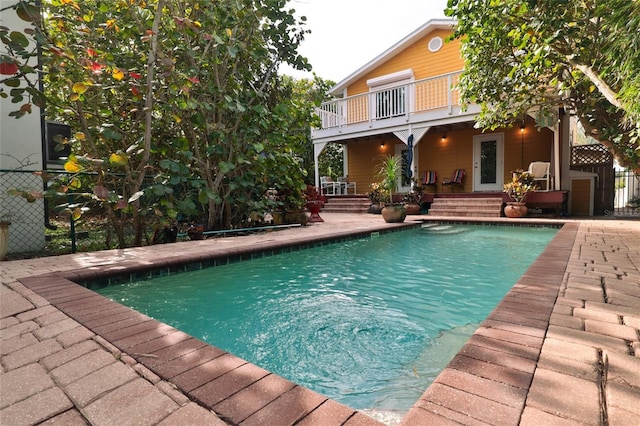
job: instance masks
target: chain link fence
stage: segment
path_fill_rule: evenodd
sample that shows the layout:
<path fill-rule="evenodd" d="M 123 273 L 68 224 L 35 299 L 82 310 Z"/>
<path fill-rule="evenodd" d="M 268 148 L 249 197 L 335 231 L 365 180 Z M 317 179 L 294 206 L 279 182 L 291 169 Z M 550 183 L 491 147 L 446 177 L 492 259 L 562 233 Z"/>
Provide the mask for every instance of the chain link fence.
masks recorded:
<path fill-rule="evenodd" d="M 12 195 L 10 191 L 16 190 L 23 194 L 40 194 L 46 187 L 39 170 L 0 170 L 0 221 L 10 222 L 8 236 L 8 258 L 11 259 L 72 253 L 79 251 L 90 251 L 114 248 L 117 244 L 115 233 L 98 207 L 93 205 L 88 212 L 82 215 L 82 219 L 74 223 L 69 214 L 60 214 L 59 205 L 87 202 L 85 198 L 75 198 L 71 195 L 43 199 L 36 195 L 29 201 L 24 196 Z M 63 170 L 50 170 L 45 172 L 52 178 L 80 177 L 84 184 L 77 192 L 92 192 L 83 186 L 88 184 L 86 177 L 90 179 L 94 173 L 69 173 Z M 152 230 L 145 230 L 143 237 L 143 244 L 152 244 L 154 235 Z M 133 243 L 134 229 L 126 229 L 125 238 L 128 244 Z M 153 178 L 148 176 L 141 188 L 143 189 L 153 184 Z M 125 175 L 112 175 L 115 180 Z M 125 223 L 125 228 L 132 225 Z"/>
<path fill-rule="evenodd" d="M 43 250 L 45 246 L 45 203 L 43 199 L 35 199 L 32 203 L 23 197 L 9 195 L 9 190 L 16 189 L 30 191 L 43 191 L 43 180 L 32 171 L 18 170 L 0 170 L 0 220 L 9 223 L 8 253 L 12 254 L 17 253 L 38 252 Z"/>

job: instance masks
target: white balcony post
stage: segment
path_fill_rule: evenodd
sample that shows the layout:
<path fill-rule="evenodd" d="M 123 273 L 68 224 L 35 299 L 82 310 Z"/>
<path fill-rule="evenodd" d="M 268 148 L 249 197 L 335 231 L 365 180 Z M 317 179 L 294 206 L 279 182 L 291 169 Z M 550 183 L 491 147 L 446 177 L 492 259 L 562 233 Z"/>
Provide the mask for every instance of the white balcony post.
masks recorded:
<path fill-rule="evenodd" d="M 448 99 L 449 114 L 453 114 L 453 89 L 452 76 L 450 73 L 447 77 Z"/>
<path fill-rule="evenodd" d="M 410 109 L 410 86 L 411 85 L 407 84 L 404 87 L 404 106 L 406 121 L 409 121 Z"/>

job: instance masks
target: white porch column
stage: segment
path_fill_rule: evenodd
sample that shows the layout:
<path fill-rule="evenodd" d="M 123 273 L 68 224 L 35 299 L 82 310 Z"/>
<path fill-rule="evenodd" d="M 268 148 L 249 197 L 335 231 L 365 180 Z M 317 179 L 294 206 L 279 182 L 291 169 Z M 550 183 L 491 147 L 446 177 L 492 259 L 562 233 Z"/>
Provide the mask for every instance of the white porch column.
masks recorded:
<path fill-rule="evenodd" d="M 326 146 L 327 142 L 322 142 L 318 143 L 314 143 L 314 162 L 315 180 L 314 185 L 319 188 L 320 184 L 319 167 L 318 160 L 319 156 L 324 148 Z"/>

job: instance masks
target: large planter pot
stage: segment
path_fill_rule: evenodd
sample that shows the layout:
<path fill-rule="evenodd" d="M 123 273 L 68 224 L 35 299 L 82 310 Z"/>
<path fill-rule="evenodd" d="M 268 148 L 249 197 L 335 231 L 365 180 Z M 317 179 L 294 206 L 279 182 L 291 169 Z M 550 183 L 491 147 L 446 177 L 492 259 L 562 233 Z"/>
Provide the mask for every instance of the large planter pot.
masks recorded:
<path fill-rule="evenodd" d="M 416 215 L 420 214 L 420 209 L 421 211 L 420 205 L 416 203 L 405 203 L 404 207 L 407 213 L 407 215 Z"/>
<path fill-rule="evenodd" d="M 405 219 L 407 214 L 406 210 L 403 205 L 399 204 L 394 204 L 392 205 L 388 205 L 383 208 L 381 213 L 384 220 L 388 223 L 396 223 L 403 222 Z"/>
<path fill-rule="evenodd" d="M 377 214 L 381 214 L 382 209 L 384 208 L 384 204 L 380 203 L 372 203 L 369 208 L 368 212 L 370 213 Z"/>
<path fill-rule="evenodd" d="M 323 202 L 318 200 L 319 201 L 309 201 L 305 204 L 310 213 L 309 220 L 309 222 L 315 223 L 316 222 L 324 222 L 324 221 L 319 214 L 319 212 L 322 207 L 324 203 Z"/>
<path fill-rule="evenodd" d="M 284 219 L 285 224 L 294 224 L 301 223 L 304 227 L 308 222 L 308 218 L 304 210 L 300 209 L 301 210 L 287 210 L 285 214 Z"/>
<path fill-rule="evenodd" d="M 0 224 L 0 260 L 4 260 L 8 251 L 9 236 L 8 234 L 10 222 L 2 221 Z"/>
<path fill-rule="evenodd" d="M 508 202 L 504 209 L 505 216 L 509 218 L 518 218 L 526 216 L 528 210 L 524 202 Z"/>
<path fill-rule="evenodd" d="M 382 210 L 385 206 L 384 203 L 372 203 L 369 208 L 368 212 L 370 213 L 377 214 L 381 214 Z"/>
<path fill-rule="evenodd" d="M 280 211 L 274 211 L 273 213 L 272 211 L 273 224 L 276 225 L 281 225 L 285 224 L 285 213 Z"/>

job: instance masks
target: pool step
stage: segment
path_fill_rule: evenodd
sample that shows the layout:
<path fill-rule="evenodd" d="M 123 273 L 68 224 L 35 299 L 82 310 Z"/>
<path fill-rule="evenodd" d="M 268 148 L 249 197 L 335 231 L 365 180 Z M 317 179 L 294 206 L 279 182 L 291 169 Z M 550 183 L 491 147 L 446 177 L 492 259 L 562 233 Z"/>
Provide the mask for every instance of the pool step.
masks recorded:
<path fill-rule="evenodd" d="M 422 225 L 421 228 L 424 231 L 430 234 L 449 235 L 455 234 L 459 234 L 468 231 L 464 227 L 449 225 L 445 225 L 432 224 L 428 225 Z"/>
<path fill-rule="evenodd" d="M 428 214 L 432 216 L 457 217 L 500 217 L 502 208 L 502 198 L 454 198 L 449 197 L 445 198 L 434 198 L 434 199 Z"/>

